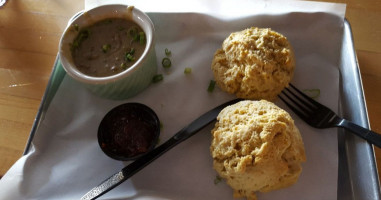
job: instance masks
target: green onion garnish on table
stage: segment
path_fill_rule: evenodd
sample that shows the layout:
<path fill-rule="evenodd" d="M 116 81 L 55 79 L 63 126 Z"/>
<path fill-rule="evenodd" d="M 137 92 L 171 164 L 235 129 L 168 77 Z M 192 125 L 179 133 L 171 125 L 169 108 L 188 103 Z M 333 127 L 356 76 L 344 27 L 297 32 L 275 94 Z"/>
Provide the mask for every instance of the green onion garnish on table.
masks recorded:
<path fill-rule="evenodd" d="M 214 180 L 214 184 L 216 185 L 222 182 L 223 180 L 223 178 L 217 175 L 216 176 Z"/>
<path fill-rule="evenodd" d="M 154 76 L 152 80 L 153 83 L 155 83 L 159 82 L 163 80 L 163 75 L 162 74 L 158 74 Z"/>
<path fill-rule="evenodd" d="M 165 68 L 170 68 L 171 66 L 171 60 L 169 58 L 165 57 L 166 58 L 163 58 L 162 62 L 162 66 Z"/>
<path fill-rule="evenodd" d="M 320 89 L 306 89 L 302 91 L 308 96 L 314 99 L 319 97 L 320 95 Z"/>
<path fill-rule="evenodd" d="M 209 92 L 213 92 L 215 87 L 216 82 L 214 80 L 210 80 L 210 81 L 207 91 Z"/>
<path fill-rule="evenodd" d="M 191 74 L 192 70 L 192 68 L 188 67 L 187 66 L 184 70 L 184 74 Z"/>
<path fill-rule="evenodd" d="M 165 55 L 167 56 L 171 56 L 171 51 L 166 48 L 165 49 Z"/>

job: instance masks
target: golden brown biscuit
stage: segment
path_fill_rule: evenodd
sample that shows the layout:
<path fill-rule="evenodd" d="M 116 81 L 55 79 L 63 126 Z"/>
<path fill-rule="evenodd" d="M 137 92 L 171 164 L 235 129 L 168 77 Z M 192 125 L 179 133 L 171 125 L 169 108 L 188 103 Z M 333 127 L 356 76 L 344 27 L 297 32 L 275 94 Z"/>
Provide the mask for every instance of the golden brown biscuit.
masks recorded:
<path fill-rule="evenodd" d="M 222 49 L 218 49 L 215 53 L 211 66 L 217 85 L 223 90 L 229 93 L 235 94 L 238 98 L 253 99 L 266 99 L 271 101 L 275 99 L 278 94 L 288 85 L 293 76 L 295 66 L 294 55 L 290 44 L 285 36 L 270 29 L 265 29 L 253 27 L 239 32 L 232 33 L 229 37 L 225 39 L 222 45 Z"/>
<path fill-rule="evenodd" d="M 227 107 L 221 111 L 217 118 L 216 126 L 212 131 L 212 141 L 210 149 L 213 160 L 213 164 L 214 168 L 222 178 L 226 179 L 228 185 L 234 188 L 234 197 L 247 197 L 247 199 L 256 199 L 255 191 L 265 192 L 289 186 L 296 182 L 302 170 L 301 163 L 306 160 L 305 155 L 304 146 L 301 136 L 290 115 L 285 111 L 270 102 L 265 100 L 257 101 L 246 100 Z"/>

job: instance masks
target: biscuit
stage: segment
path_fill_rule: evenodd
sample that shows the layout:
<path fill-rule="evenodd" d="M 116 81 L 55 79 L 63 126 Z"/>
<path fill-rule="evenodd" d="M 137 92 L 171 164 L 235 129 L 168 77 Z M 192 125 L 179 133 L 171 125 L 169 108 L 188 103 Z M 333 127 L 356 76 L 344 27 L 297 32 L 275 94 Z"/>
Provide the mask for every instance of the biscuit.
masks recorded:
<path fill-rule="evenodd" d="M 259 28 L 253 27 L 241 31 L 230 34 L 230 36 L 223 41 L 222 48 L 215 52 L 211 67 L 217 84 L 222 90 L 235 95 L 240 98 L 257 100 L 264 99 L 272 101 L 275 100 L 277 95 L 286 87 L 287 87 L 293 76 L 295 66 L 294 55 L 292 48 L 286 37 L 268 28 Z"/>
<path fill-rule="evenodd" d="M 302 170 L 301 163 L 306 161 L 303 141 L 298 129 L 294 124 L 294 121 L 288 113 L 271 102 L 264 100 L 258 101 L 244 100 L 223 109 L 219 114 L 214 128 L 212 131 L 212 142 L 210 147 L 210 151 L 213 159 L 213 167 L 218 173 L 234 190 L 234 197 L 245 197 L 248 199 L 256 199 L 255 191 L 265 192 L 289 186 L 296 182 Z"/>

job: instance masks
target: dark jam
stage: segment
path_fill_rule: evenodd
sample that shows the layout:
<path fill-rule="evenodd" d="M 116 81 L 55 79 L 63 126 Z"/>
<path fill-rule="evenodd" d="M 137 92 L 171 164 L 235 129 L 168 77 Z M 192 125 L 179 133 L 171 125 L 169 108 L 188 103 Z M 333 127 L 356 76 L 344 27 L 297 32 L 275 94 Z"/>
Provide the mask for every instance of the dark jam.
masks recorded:
<path fill-rule="evenodd" d="M 120 160 L 128 160 L 133 159 L 153 149 L 157 142 L 160 130 L 160 123 L 155 113 L 148 107 L 142 104 L 136 103 L 127 103 L 114 108 L 106 115 L 99 126 L 98 133 L 99 144 L 104 152 L 111 157 Z"/>

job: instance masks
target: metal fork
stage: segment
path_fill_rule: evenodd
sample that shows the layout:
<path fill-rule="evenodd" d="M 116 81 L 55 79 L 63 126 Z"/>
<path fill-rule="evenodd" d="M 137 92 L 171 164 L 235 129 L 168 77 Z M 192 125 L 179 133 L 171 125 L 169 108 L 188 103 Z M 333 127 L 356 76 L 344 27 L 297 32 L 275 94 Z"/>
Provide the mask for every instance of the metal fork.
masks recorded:
<path fill-rule="evenodd" d="M 342 127 L 364 139 L 378 147 L 381 148 L 381 135 L 368 129 L 364 128 L 349 121 L 340 117 L 334 112 L 327 107 L 317 102 L 302 92 L 290 83 L 290 87 L 284 89 L 280 95 L 278 95 L 281 100 L 294 112 L 303 120 L 308 124 L 313 127 L 321 129 L 325 128 L 336 127 Z"/>

